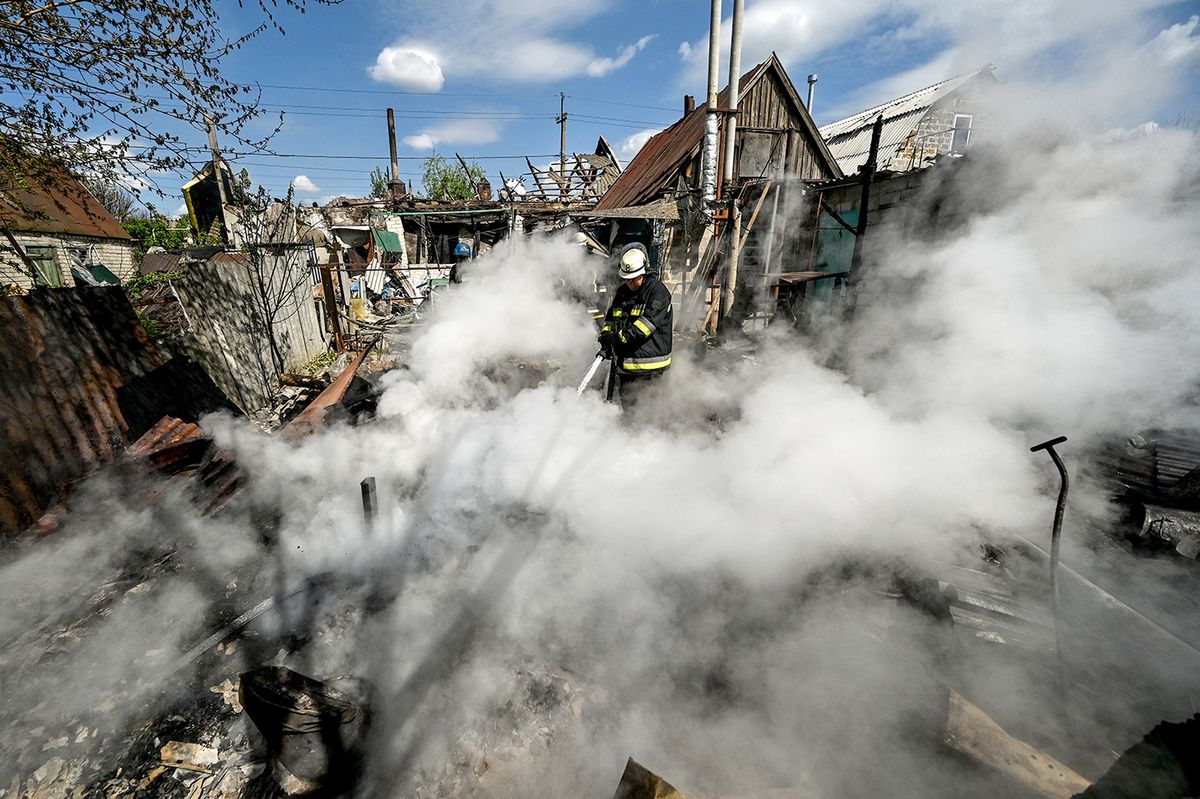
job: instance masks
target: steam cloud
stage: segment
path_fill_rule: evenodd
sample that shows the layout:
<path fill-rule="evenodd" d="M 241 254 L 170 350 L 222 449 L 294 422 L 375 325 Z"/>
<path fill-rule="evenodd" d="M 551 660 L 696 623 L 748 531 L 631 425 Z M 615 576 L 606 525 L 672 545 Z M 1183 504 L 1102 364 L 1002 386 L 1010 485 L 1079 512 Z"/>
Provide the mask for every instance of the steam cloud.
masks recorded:
<path fill-rule="evenodd" d="M 315 574 L 364 577 L 397 597 L 387 609 L 310 648 L 313 674 L 362 673 L 380 688 L 382 725 L 370 775 L 375 785 L 400 785 L 464 747 L 463 735 L 492 723 L 489 704 L 522 669 L 571 674 L 587 698 L 580 718 L 565 722 L 548 752 L 530 755 L 494 793 L 607 795 L 629 753 L 694 794 L 807 784 L 829 795 L 962 795 L 966 777 L 955 765 L 920 757 L 912 720 L 936 707 L 924 687 L 936 656 L 937 626 L 913 609 L 878 609 L 870 565 L 954 558 L 988 540 L 1045 536 L 1053 477 L 1026 447 L 1059 432 L 1081 443 L 1147 425 L 1193 421 L 1200 355 L 1200 222 L 1197 137 L 1186 129 L 1123 137 L 1048 129 L 1026 100 L 1066 94 L 1026 83 L 1006 86 L 995 100 L 993 139 L 956 172 L 946 223 L 932 240 L 908 219 L 880 231 L 868 291 L 852 326 L 831 325 L 804 341 L 773 335 L 756 357 L 714 368 L 676 352 L 677 364 L 654 396 L 652 417 L 632 423 L 592 393 L 576 400 L 574 386 L 594 354 L 594 327 L 572 296 L 589 284 L 596 266 L 568 240 L 506 242 L 478 262 L 472 280 L 448 297 L 416 339 L 404 368 L 388 374 L 376 421 L 360 427 L 336 427 L 293 445 L 219 416 L 206 424 L 250 476 L 248 504 L 274 513 L 271 544 L 246 517 L 218 524 L 197 519 L 179 502 L 149 518 L 112 497 L 113 484 L 96 481 L 90 536 L 78 517 L 59 545 L 2 567 L 0 596 L 14 613 L 0 623 L 5 638 L 43 616 L 65 589 L 82 590 L 105 569 L 78 569 L 166 524 L 189 533 L 187 561 L 285 594 Z M 163 587 L 171 618 L 186 621 L 161 646 L 182 651 L 222 592 L 185 569 Z M 45 715 L 74 712 L 74 703 L 46 689 L 59 683 L 78 696 L 76 660 L 37 682 Z M 1009 689 L 1012 714 L 1038 714 L 1034 671 L 989 674 Z M 103 675 L 152 645 L 142 638 L 76 655 Z M 382 510 L 374 533 L 363 528 L 356 484 L 367 474 L 377 477 Z M 113 639 L 151 615 L 133 600 L 100 633 Z M 1195 669 L 1173 662 L 1159 665 L 1185 691 Z M 1103 496 L 1079 494 L 1073 506 L 1104 516 Z M 837 576 L 848 561 L 862 566 L 854 580 Z M 281 611 L 265 623 L 285 630 L 290 619 Z M 1087 538 L 1076 519 L 1067 536 Z"/>

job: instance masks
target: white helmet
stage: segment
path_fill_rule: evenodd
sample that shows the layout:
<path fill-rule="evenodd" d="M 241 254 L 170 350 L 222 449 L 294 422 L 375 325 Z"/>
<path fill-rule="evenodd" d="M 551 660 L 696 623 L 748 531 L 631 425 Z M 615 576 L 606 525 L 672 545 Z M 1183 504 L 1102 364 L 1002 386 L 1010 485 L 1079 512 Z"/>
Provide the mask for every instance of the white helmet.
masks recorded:
<path fill-rule="evenodd" d="M 645 273 L 648 260 L 646 253 L 641 249 L 629 249 L 622 254 L 620 261 L 619 276 L 622 280 L 627 280 L 635 278 Z"/>

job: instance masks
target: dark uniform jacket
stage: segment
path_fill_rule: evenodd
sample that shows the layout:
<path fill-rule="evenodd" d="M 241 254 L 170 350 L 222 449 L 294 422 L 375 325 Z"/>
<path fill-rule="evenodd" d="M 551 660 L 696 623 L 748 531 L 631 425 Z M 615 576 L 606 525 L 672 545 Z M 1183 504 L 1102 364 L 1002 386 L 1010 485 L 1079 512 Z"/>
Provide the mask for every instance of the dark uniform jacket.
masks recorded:
<path fill-rule="evenodd" d="M 664 372 L 671 364 L 672 338 L 672 297 L 670 291 L 655 277 L 647 275 L 638 290 L 631 290 L 622 282 L 616 290 L 613 301 L 605 317 L 602 334 L 611 330 L 618 372 L 625 375 L 647 375 Z"/>

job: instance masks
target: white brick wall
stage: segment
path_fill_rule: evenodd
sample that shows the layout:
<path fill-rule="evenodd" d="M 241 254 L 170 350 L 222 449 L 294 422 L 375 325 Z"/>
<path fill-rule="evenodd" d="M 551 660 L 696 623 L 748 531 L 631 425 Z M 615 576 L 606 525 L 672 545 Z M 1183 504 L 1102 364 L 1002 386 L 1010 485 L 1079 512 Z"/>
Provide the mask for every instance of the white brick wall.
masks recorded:
<path fill-rule="evenodd" d="M 62 286 L 74 286 L 75 282 L 70 270 L 72 260 L 71 249 L 81 249 L 89 251 L 91 264 L 102 264 L 123 281 L 136 273 L 133 254 L 133 245 L 131 241 L 114 239 L 60 236 L 49 234 L 15 233 L 14 237 L 21 248 L 45 246 L 53 247 Z M 24 262 L 4 238 L 0 243 L 0 286 L 13 284 L 26 292 L 34 286 Z"/>

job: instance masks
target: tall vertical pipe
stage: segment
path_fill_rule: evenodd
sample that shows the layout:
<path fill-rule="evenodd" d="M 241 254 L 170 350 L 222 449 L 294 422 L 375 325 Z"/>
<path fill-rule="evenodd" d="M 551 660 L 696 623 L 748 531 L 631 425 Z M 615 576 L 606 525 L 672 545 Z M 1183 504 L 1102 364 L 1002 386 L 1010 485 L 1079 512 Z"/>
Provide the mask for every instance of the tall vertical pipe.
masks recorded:
<path fill-rule="evenodd" d="M 702 162 L 702 183 L 704 200 L 709 203 L 715 200 L 718 169 L 719 136 L 718 97 L 719 66 L 720 58 L 721 0 L 711 0 L 708 84 L 703 157 Z"/>
<path fill-rule="evenodd" d="M 808 85 L 807 106 L 807 110 L 811 117 L 815 90 L 815 85 L 818 80 L 818 73 L 813 73 L 808 75 L 807 81 Z"/>
<path fill-rule="evenodd" d="M 726 193 L 730 200 L 729 222 L 730 240 L 725 282 L 724 301 L 720 310 L 720 316 L 728 315 L 731 311 L 736 297 L 742 243 L 741 236 L 741 213 L 738 207 L 733 183 L 735 170 L 736 154 L 737 113 L 740 89 L 741 34 L 744 0 L 735 0 L 731 28 L 731 45 L 729 63 L 729 113 L 726 124 L 722 189 L 723 198 Z"/>
<path fill-rule="evenodd" d="M 740 88 L 741 34 L 744 0 L 735 0 L 732 20 L 731 37 L 731 46 L 729 62 L 729 116 L 726 126 L 723 179 L 724 185 L 729 188 L 734 178 L 737 120 L 736 113 L 738 106 Z"/>
<path fill-rule="evenodd" d="M 392 200 L 399 199 L 398 195 L 399 177 L 397 147 L 394 111 L 390 106 L 386 111 L 390 157 L 390 171 L 389 194 Z"/>

